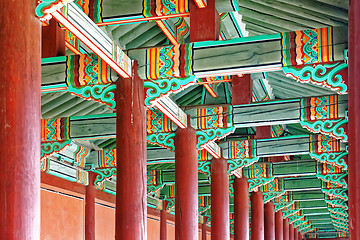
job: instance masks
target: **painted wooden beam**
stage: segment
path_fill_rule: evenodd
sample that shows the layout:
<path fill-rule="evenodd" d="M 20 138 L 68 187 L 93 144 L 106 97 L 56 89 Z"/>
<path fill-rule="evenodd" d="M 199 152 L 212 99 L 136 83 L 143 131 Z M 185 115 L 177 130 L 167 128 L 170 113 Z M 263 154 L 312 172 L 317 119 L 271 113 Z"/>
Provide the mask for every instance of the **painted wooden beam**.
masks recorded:
<path fill-rule="evenodd" d="M 75 36 L 103 60 L 121 76 L 125 78 L 131 76 L 131 61 L 129 57 L 125 55 L 125 53 L 98 27 L 95 24 L 86 14 L 73 3 L 69 3 L 64 9 L 64 13 L 57 10 L 50 13 L 53 17 L 67 29 L 72 32 Z"/>
<path fill-rule="evenodd" d="M 264 157 L 288 155 L 292 155 L 327 152 L 337 152 L 345 150 L 345 145 L 340 142 L 340 141 L 328 136 L 322 135 L 300 135 L 296 136 L 291 136 L 265 139 L 234 141 L 223 142 L 219 144 L 223 149 L 223 153 L 224 157 L 230 159 L 245 158 Z"/>
<path fill-rule="evenodd" d="M 184 77 L 193 75 L 200 77 L 218 76 L 278 70 L 283 67 L 343 60 L 343 53 L 347 45 L 347 27 L 335 27 L 333 28 L 325 28 L 278 34 L 242 38 L 223 41 L 212 41 L 198 42 L 176 46 L 170 46 L 146 49 L 128 50 L 129 56 L 139 61 L 139 74 L 142 78 L 153 79 L 173 77 Z M 311 36 L 315 37 L 315 41 L 309 42 L 305 40 L 296 44 L 292 45 L 290 40 L 298 36 Z M 164 61 L 170 64 L 171 68 L 166 68 L 160 65 L 155 66 L 154 63 L 159 63 Z M 314 54 L 303 48 L 308 44 L 314 46 Z M 302 55 L 297 57 L 296 53 L 295 49 L 299 49 Z M 166 53 L 162 61 L 159 57 L 161 53 Z M 314 58 L 315 51 L 320 56 Z"/>

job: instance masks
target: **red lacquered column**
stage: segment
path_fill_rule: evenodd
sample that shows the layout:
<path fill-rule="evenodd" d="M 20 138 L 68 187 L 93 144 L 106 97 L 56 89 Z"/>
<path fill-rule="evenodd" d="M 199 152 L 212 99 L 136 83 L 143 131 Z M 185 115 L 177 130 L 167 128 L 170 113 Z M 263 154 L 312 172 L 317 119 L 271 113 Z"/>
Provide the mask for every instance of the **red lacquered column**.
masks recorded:
<path fill-rule="evenodd" d="M 302 237 L 301 232 L 298 232 L 298 240 L 302 240 Z"/>
<path fill-rule="evenodd" d="M 247 104 L 251 102 L 253 85 L 252 80 L 250 74 L 247 74 L 242 77 L 236 76 L 232 76 L 232 105 L 236 105 Z"/>
<path fill-rule="evenodd" d="M 0 75 L 1 79 L 0 88 L 0 133 L 0 162 L 1 166 L 0 175 L 0 238 L 9 240 L 28 239 L 40 239 L 40 122 L 41 108 L 40 110 L 41 84 L 41 23 L 35 16 L 36 0 L 13 0 L 11 1 L 1 1 L 0 12 L 0 56 Z"/>
<path fill-rule="evenodd" d="M 267 240 L 274 240 L 275 238 L 275 218 L 274 203 L 271 201 L 269 201 L 269 202 L 265 204 L 264 211 L 264 239 Z"/>
<path fill-rule="evenodd" d="M 207 7 L 203 8 L 198 8 L 195 4 L 193 0 L 189 1 L 190 7 L 190 11 L 192 15 L 190 19 L 190 41 L 193 42 L 217 40 L 219 39 L 220 27 L 220 18 L 218 13 L 215 7 L 215 0 L 207 0 Z"/>
<path fill-rule="evenodd" d="M 204 217 L 204 221 L 202 225 L 202 233 L 201 237 L 202 236 L 201 238 L 202 240 L 206 240 L 207 238 L 207 226 L 206 224 L 208 217 Z"/>
<path fill-rule="evenodd" d="M 43 26 L 42 29 L 42 58 L 54 57 L 61 56 L 65 56 L 65 34 L 64 30 L 61 29 L 59 25 L 55 19 L 51 19 L 48 26 Z"/>
<path fill-rule="evenodd" d="M 166 209 L 167 205 L 167 201 L 163 201 L 162 204 L 163 204 L 162 209 L 160 213 L 160 240 L 166 240 L 167 238 L 167 214 Z"/>
<path fill-rule="evenodd" d="M 137 74 L 137 64 L 135 61 L 133 69 L 132 78 L 118 79 L 117 83 L 116 96 L 117 120 L 116 129 L 117 133 L 116 138 L 117 173 L 116 196 L 116 232 L 115 237 L 119 240 L 139 240 L 146 239 L 147 222 L 146 185 L 146 163 L 147 159 L 146 154 L 146 110 L 144 104 L 144 82 Z"/>
<path fill-rule="evenodd" d="M 360 35 L 360 1 L 353 0 L 349 2 L 349 23 L 348 28 L 349 38 L 349 56 L 348 79 L 348 137 L 349 156 L 348 159 L 348 189 L 349 199 L 348 203 L 349 211 L 349 239 L 354 240 L 360 240 L 360 216 L 358 208 L 360 204 L 360 147 L 360 85 L 359 81 L 360 57 L 360 49 L 359 45 Z"/>
<path fill-rule="evenodd" d="M 196 131 L 188 125 L 189 127 L 184 129 L 178 128 L 175 134 L 175 240 L 189 240 L 198 239 L 198 155 L 196 147 Z"/>
<path fill-rule="evenodd" d="M 297 228 L 294 228 L 294 240 L 298 240 L 298 232 Z"/>
<path fill-rule="evenodd" d="M 243 178 L 236 178 L 234 182 L 234 239 L 240 239 L 249 240 L 249 199 L 248 182 L 247 178 L 241 177 Z M 251 102 L 252 94 L 252 81 L 249 73 L 242 77 L 236 76 L 232 76 L 232 104 L 234 105 L 247 104 Z"/>
<path fill-rule="evenodd" d="M 294 229 L 293 224 L 289 224 L 289 240 L 294 240 Z"/>
<path fill-rule="evenodd" d="M 229 239 L 230 235 L 229 210 L 229 178 L 227 168 L 227 160 L 223 158 L 213 158 L 211 161 L 211 240 L 225 240 Z"/>
<path fill-rule="evenodd" d="M 87 187 L 86 185 L 85 204 L 85 240 L 95 240 L 95 187 L 94 185 L 95 177 L 93 172 L 89 172 L 89 183 Z"/>
<path fill-rule="evenodd" d="M 263 196 L 262 192 L 258 191 L 259 192 L 252 192 L 250 197 L 251 201 L 251 239 L 254 240 L 264 240 L 264 211 Z"/>
<path fill-rule="evenodd" d="M 247 178 L 243 177 L 241 178 L 236 178 L 234 182 L 234 235 L 234 239 L 238 239 L 247 240 L 249 239 L 249 199 L 248 182 Z"/>
<path fill-rule="evenodd" d="M 280 210 L 275 213 L 275 240 L 283 240 L 283 224 L 282 211 Z"/>
<path fill-rule="evenodd" d="M 289 223 L 288 218 L 287 218 L 283 220 L 283 240 L 289 240 Z"/>

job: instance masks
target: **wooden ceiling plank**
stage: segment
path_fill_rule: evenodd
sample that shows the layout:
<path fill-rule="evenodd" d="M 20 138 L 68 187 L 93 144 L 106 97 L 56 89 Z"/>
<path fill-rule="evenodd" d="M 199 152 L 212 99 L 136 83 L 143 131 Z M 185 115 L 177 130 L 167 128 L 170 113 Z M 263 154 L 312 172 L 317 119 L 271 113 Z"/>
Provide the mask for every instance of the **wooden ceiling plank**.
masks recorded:
<path fill-rule="evenodd" d="M 288 20 L 281 19 L 271 15 L 265 14 L 263 12 L 259 12 L 255 11 L 245 8 L 240 8 L 239 13 L 244 16 L 243 17 L 244 20 L 248 17 L 255 19 L 259 21 L 269 23 L 276 26 L 280 27 L 284 27 L 293 31 L 296 31 L 305 29 L 308 26 Z"/>
<path fill-rule="evenodd" d="M 258 12 L 263 13 L 274 16 L 275 17 L 280 18 L 284 20 L 292 21 L 294 23 L 298 23 L 304 26 L 307 26 L 313 28 L 328 27 L 328 25 L 314 21 L 311 20 L 311 19 L 299 17 L 300 13 L 299 15 L 294 15 L 286 11 L 286 8 L 283 9 L 284 11 L 266 6 L 261 4 L 257 3 L 247 0 L 244 0 L 240 2 L 240 7 L 242 6 L 246 8 L 254 10 Z"/>
<path fill-rule="evenodd" d="M 320 3 L 316 1 L 310 0 L 301 0 L 300 2 L 297 0 L 276 0 L 279 2 L 285 3 L 304 8 L 313 11 L 320 13 L 318 14 L 323 14 L 333 18 L 335 18 L 344 22 L 348 22 L 348 14 L 346 10 L 337 8 L 337 7 L 326 4 Z"/>
<path fill-rule="evenodd" d="M 285 11 L 295 15 L 298 15 L 302 17 L 307 19 L 311 19 L 316 22 L 325 24 L 331 26 L 342 26 L 346 25 L 345 23 L 333 20 L 331 17 L 322 14 L 316 11 L 309 10 L 305 10 L 304 8 L 294 5 L 288 4 L 283 2 L 273 1 L 251 0 L 253 2 L 277 9 L 281 11 Z"/>

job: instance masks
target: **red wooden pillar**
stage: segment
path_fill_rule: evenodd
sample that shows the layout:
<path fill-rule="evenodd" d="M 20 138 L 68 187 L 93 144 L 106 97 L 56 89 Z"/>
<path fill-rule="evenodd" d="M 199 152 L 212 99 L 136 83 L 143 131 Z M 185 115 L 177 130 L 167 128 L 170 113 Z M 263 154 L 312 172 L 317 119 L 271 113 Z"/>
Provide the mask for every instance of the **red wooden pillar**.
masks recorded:
<path fill-rule="evenodd" d="M 302 236 L 300 230 L 298 233 L 298 240 L 302 240 Z"/>
<path fill-rule="evenodd" d="M 264 239 L 267 240 L 274 240 L 275 238 L 275 212 L 274 203 L 271 201 L 269 201 L 269 202 L 265 204 L 264 211 Z"/>
<path fill-rule="evenodd" d="M 272 128 L 269 124 L 269 126 L 260 126 L 256 127 L 256 138 L 259 139 L 265 139 L 270 138 L 272 137 L 271 130 L 272 132 Z"/>
<path fill-rule="evenodd" d="M 137 64 L 135 61 L 132 72 L 132 78 L 118 79 L 117 83 L 116 96 L 117 120 L 116 129 L 117 133 L 116 138 L 117 176 L 116 193 L 116 226 L 115 235 L 116 239 L 137 240 L 146 239 L 147 220 L 146 187 L 146 126 L 146 110 L 144 104 L 144 82 L 137 74 Z"/>
<path fill-rule="evenodd" d="M 89 172 L 89 183 L 87 187 L 86 185 L 85 202 L 85 240 L 95 240 L 95 188 L 94 184 L 95 180 L 95 175 L 93 172 Z"/>
<path fill-rule="evenodd" d="M 207 226 L 206 224 L 208 217 L 204 217 L 204 221 L 202 225 L 202 235 L 201 240 L 207 240 Z"/>
<path fill-rule="evenodd" d="M 293 224 L 289 224 L 289 240 L 294 240 L 294 229 Z"/>
<path fill-rule="evenodd" d="M 289 240 L 289 222 L 288 218 L 287 218 L 283 220 L 283 240 Z"/>
<path fill-rule="evenodd" d="M 160 240 L 166 240 L 167 238 L 167 214 L 166 209 L 167 205 L 167 201 L 163 201 L 162 204 L 163 204 L 162 209 L 160 213 Z"/>
<path fill-rule="evenodd" d="M 262 192 L 258 191 L 259 192 L 252 192 L 250 197 L 251 201 L 251 239 L 254 240 L 264 240 L 264 209 L 263 196 Z"/>
<path fill-rule="evenodd" d="M 35 16 L 36 0 L 1 1 L 0 14 L 1 23 L 0 32 L 0 75 L 1 79 L 0 88 L 1 103 L 0 108 L 0 157 L 0 209 L 1 213 L 0 222 L 0 235 L 2 239 L 40 239 L 40 125 L 41 53 L 41 23 Z"/>
<path fill-rule="evenodd" d="M 275 213 L 275 240 L 283 240 L 283 224 L 282 211 L 280 210 Z"/>
<path fill-rule="evenodd" d="M 250 74 L 247 74 L 242 77 L 236 76 L 232 76 L 232 105 L 236 105 L 247 104 L 251 102 L 252 96 L 252 91 L 253 87 L 252 80 Z"/>
<path fill-rule="evenodd" d="M 55 19 L 51 19 L 48 26 L 43 26 L 42 29 L 42 58 L 61 56 L 65 56 L 65 32 L 61 29 L 59 25 Z"/>
<path fill-rule="evenodd" d="M 298 232 L 297 228 L 294 228 L 294 240 L 298 240 Z"/>
<path fill-rule="evenodd" d="M 360 148 L 358 147 L 360 144 L 360 116 L 359 112 L 360 106 L 360 84 L 358 80 L 360 64 L 360 49 L 359 45 L 360 35 L 360 1 L 353 0 L 349 2 L 349 27 L 348 31 L 349 35 L 349 52 L 348 85 L 348 138 L 349 153 L 348 164 L 348 181 L 349 185 L 348 189 L 349 199 L 348 203 L 349 211 L 349 239 L 356 240 L 360 240 L 360 215 L 358 209 L 360 202 Z"/>
<path fill-rule="evenodd" d="M 248 182 L 247 178 L 241 177 L 243 178 L 236 178 L 234 182 L 234 239 L 240 239 L 249 240 L 249 199 Z M 234 105 L 247 104 L 251 102 L 252 94 L 252 81 L 249 73 L 242 77 L 236 76 L 232 76 L 232 104 Z"/>
<path fill-rule="evenodd" d="M 227 168 L 227 160 L 223 158 L 213 158 L 211 161 L 211 240 L 226 240 L 230 238 L 229 207 L 229 178 Z"/>
<path fill-rule="evenodd" d="M 234 239 L 238 239 L 247 240 L 249 239 L 249 199 L 248 182 L 247 178 L 243 177 L 241 178 L 236 178 L 234 182 L 234 235 Z"/>
<path fill-rule="evenodd" d="M 207 0 L 207 7 L 203 8 L 198 8 L 193 0 L 190 0 L 190 10 L 191 14 L 190 21 L 191 28 L 190 29 L 190 41 L 193 42 L 203 41 L 218 40 L 220 31 L 220 17 L 215 7 L 215 0 Z"/>
<path fill-rule="evenodd" d="M 188 125 L 189 127 L 184 129 L 178 128 L 175 134 L 175 240 L 189 240 L 198 239 L 198 155 L 196 147 L 196 131 Z"/>

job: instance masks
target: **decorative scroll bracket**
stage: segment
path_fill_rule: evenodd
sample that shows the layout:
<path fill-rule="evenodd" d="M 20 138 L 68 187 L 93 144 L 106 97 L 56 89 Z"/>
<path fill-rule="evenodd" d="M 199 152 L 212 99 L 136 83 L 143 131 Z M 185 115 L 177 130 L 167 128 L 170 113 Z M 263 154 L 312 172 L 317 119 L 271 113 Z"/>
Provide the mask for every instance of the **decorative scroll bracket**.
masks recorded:
<path fill-rule="evenodd" d="M 326 86 L 332 90 L 337 91 L 338 94 L 347 94 L 347 84 L 346 86 L 347 78 L 347 69 L 348 65 L 343 61 L 339 61 L 341 62 L 337 62 L 322 64 L 317 64 L 297 66 L 283 67 L 283 70 L 287 77 L 291 77 L 298 81 L 302 83 L 310 83 L 322 86 Z"/>

